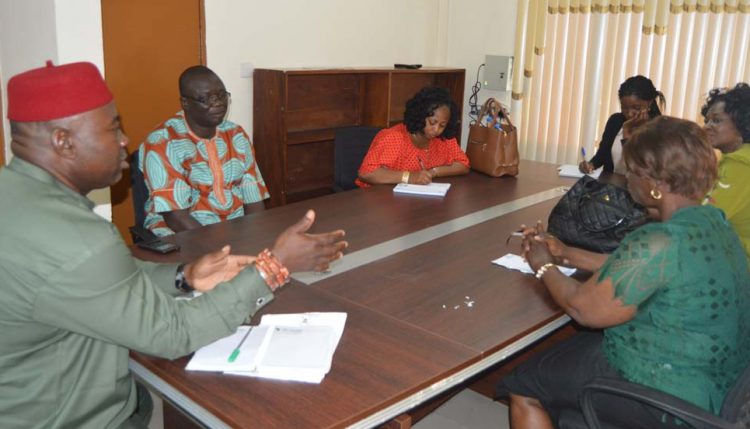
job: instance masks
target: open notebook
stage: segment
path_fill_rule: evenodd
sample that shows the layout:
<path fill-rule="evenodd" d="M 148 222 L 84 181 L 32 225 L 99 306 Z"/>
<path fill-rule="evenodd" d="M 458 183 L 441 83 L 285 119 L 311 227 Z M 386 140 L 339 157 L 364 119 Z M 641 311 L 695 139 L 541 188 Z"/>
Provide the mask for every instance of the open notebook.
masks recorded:
<path fill-rule="evenodd" d="M 423 195 L 432 196 L 445 196 L 451 185 L 450 183 L 439 183 L 433 182 L 427 185 L 423 185 L 399 183 L 394 187 L 393 192 L 403 194 Z"/>
<path fill-rule="evenodd" d="M 347 315 L 346 313 L 300 313 L 290 314 L 265 315 L 258 326 L 240 326 L 234 334 L 221 339 L 198 350 L 188 363 L 186 370 L 223 372 L 229 374 L 275 379 L 319 383 L 330 370 L 333 356 L 342 335 Z"/>

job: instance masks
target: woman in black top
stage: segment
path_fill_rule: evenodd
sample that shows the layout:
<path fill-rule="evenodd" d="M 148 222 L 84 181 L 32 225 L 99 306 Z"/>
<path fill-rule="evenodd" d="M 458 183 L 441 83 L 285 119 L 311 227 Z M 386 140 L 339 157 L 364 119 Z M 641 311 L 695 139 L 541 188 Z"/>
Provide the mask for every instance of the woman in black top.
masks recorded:
<path fill-rule="evenodd" d="M 605 172 L 625 173 L 625 168 L 622 162 L 622 146 L 637 127 L 652 118 L 661 115 L 659 104 L 663 106 L 665 102 L 663 94 L 655 88 L 651 80 L 640 75 L 627 78 L 619 87 L 618 94 L 621 106 L 621 112 L 613 114 L 607 121 L 597 152 L 590 161 L 583 160 L 579 165 L 580 172 L 589 173 L 602 166 Z"/>

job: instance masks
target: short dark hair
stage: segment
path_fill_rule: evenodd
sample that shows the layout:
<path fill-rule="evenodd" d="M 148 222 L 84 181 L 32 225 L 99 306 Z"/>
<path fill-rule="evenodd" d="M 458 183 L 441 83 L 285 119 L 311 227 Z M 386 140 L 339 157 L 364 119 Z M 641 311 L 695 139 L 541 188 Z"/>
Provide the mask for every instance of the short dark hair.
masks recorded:
<path fill-rule="evenodd" d="M 429 86 L 423 88 L 407 101 L 404 116 L 404 123 L 409 133 L 420 133 L 424 130 L 426 118 L 432 116 L 437 108 L 444 106 L 448 107 L 450 111 L 450 117 L 447 125 L 440 137 L 442 139 L 450 139 L 455 137 L 459 134 L 458 115 L 458 108 L 456 104 L 450 96 L 449 92 L 444 88 Z"/>
<path fill-rule="evenodd" d="M 652 81 L 646 77 L 641 75 L 637 75 L 628 78 L 621 84 L 618 90 L 618 98 L 622 98 L 628 96 L 635 96 L 641 100 L 650 101 L 656 101 L 658 99 L 661 104 L 666 104 L 664 95 L 656 89 Z M 651 104 L 649 112 L 650 117 L 653 118 L 662 114 L 657 101 Z"/>
<path fill-rule="evenodd" d="M 742 136 L 743 142 L 747 143 L 750 142 L 750 87 L 747 83 L 740 82 L 732 88 L 718 88 L 712 89 L 709 93 L 705 103 L 701 109 L 701 113 L 705 119 L 709 109 L 715 104 L 719 102 L 724 102 L 724 110 L 731 118 L 736 128 Z"/>
<path fill-rule="evenodd" d="M 623 154 L 628 170 L 639 176 L 651 178 L 668 184 L 672 192 L 690 198 L 701 198 L 713 187 L 718 175 L 717 161 L 715 153 L 708 140 L 704 130 L 694 122 L 667 116 L 660 116 L 639 127 L 623 147 Z"/>
<path fill-rule="evenodd" d="M 190 91 L 188 89 L 192 82 L 198 79 L 202 79 L 209 76 L 216 76 L 218 79 L 218 75 L 206 66 L 200 65 L 195 65 L 188 68 L 181 73 L 178 82 L 180 95 L 183 96 Z"/>

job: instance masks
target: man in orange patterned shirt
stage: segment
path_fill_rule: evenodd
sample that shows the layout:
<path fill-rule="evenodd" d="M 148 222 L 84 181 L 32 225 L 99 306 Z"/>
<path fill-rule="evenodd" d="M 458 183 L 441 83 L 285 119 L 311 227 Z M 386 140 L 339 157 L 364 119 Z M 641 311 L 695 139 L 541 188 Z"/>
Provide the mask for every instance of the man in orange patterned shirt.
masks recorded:
<path fill-rule="evenodd" d="M 269 195 L 255 160 L 253 147 L 245 131 L 238 125 L 224 119 L 227 112 L 230 96 L 221 80 L 213 71 L 203 66 L 193 66 L 183 72 L 179 80 L 182 111 L 158 126 L 139 147 L 139 167 L 143 173 L 149 194 L 145 207 L 146 217 L 143 225 L 158 236 L 162 236 L 238 217 L 264 208 L 263 202 Z"/>

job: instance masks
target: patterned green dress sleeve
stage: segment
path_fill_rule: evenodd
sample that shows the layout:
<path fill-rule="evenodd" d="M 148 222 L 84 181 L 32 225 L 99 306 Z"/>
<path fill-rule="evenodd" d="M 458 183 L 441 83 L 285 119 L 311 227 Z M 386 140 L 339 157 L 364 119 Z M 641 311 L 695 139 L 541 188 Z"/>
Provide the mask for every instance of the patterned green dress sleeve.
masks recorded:
<path fill-rule="evenodd" d="M 604 333 L 603 350 L 611 366 L 629 380 L 669 393 L 718 414 L 727 391 L 750 358 L 750 341 L 746 332 L 750 325 L 750 282 L 745 254 L 736 235 L 720 210 L 710 206 L 696 206 L 680 209 L 666 222 L 649 224 L 631 233 L 603 266 L 599 278 L 612 280 L 616 294 L 625 304 L 638 306 L 636 316 L 626 323 L 606 329 Z"/>
<path fill-rule="evenodd" d="M 668 231 L 658 224 L 652 224 L 631 233 L 605 263 L 602 267 L 599 278 L 600 282 L 609 276 L 615 287 L 615 295 L 621 299 L 625 305 L 639 305 L 649 298 L 679 273 L 678 262 L 675 257 L 675 243 Z"/>

